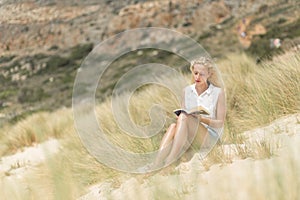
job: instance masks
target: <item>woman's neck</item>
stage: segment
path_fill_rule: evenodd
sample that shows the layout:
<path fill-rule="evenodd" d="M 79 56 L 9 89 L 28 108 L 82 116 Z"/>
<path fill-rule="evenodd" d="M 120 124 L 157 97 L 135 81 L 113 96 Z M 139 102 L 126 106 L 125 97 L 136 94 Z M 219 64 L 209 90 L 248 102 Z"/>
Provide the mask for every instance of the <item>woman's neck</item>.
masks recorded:
<path fill-rule="evenodd" d="M 197 85 L 195 85 L 195 88 L 198 94 L 199 95 L 203 93 L 204 91 L 208 89 L 208 85 L 206 82 L 205 84 Z"/>

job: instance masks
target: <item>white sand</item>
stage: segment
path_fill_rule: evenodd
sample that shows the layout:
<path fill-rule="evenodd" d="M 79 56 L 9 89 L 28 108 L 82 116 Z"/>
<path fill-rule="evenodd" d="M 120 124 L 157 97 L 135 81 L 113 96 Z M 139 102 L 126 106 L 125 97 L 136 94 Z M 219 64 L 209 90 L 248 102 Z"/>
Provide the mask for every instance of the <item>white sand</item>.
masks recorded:
<path fill-rule="evenodd" d="M 38 165 L 42 163 L 46 160 L 48 156 L 58 153 L 59 151 L 60 144 L 59 143 L 56 139 L 50 139 L 50 140 L 32 147 L 25 148 L 24 151 L 16 153 L 16 154 L 9 156 L 1 157 L 0 164 L 0 175 L 4 173 L 7 174 L 11 175 L 15 175 L 18 177 L 20 177 L 29 170 L 33 167 Z"/>

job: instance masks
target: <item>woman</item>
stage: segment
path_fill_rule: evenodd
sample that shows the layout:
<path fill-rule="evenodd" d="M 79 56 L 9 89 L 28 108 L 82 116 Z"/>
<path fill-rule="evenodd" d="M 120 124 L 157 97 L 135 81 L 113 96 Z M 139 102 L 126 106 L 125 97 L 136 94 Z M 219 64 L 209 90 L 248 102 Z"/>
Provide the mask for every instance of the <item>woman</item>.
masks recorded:
<path fill-rule="evenodd" d="M 223 88 L 222 82 L 210 59 L 202 57 L 190 63 L 191 64 L 190 69 L 192 73 L 193 84 L 188 86 L 184 90 L 183 100 L 182 103 L 182 107 L 188 110 L 201 105 L 209 110 L 210 116 L 191 115 L 182 112 L 177 118 L 177 122 L 170 125 L 162 140 L 157 158 L 151 168 L 153 169 L 169 164 L 175 160 L 187 149 L 192 145 L 194 147 L 208 148 L 211 144 L 215 143 L 222 134 L 225 117 L 225 94 Z"/>

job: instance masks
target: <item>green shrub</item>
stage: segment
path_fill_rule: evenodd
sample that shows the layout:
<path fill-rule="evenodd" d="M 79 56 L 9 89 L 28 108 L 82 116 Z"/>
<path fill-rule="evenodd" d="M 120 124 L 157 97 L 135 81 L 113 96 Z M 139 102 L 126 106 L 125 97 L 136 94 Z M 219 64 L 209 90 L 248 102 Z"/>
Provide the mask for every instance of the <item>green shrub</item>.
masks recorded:
<path fill-rule="evenodd" d="M 81 44 L 74 47 L 73 47 L 70 57 L 71 60 L 77 60 L 85 58 L 92 50 L 93 48 L 93 43 L 89 43 L 87 44 Z"/>
<path fill-rule="evenodd" d="M 1 56 L 0 59 L 0 64 L 3 63 L 5 63 L 11 61 L 14 57 L 15 59 L 15 55 L 12 55 L 8 56 Z"/>
<path fill-rule="evenodd" d="M 279 26 L 278 23 L 275 24 L 270 27 L 269 26 L 269 30 L 266 35 L 260 36 L 255 36 L 250 47 L 247 50 L 248 53 L 257 57 L 262 58 L 272 58 L 273 56 L 283 52 L 282 49 L 271 48 L 270 45 L 270 39 L 276 38 L 280 38 L 283 42 L 285 38 L 287 38 L 292 39 L 300 36 L 300 29 L 298 28 L 300 25 L 300 20 L 296 20 L 298 21 L 285 25 Z M 283 19 L 279 20 L 282 24 L 283 23 Z"/>
<path fill-rule="evenodd" d="M 51 56 L 47 62 L 47 68 L 54 69 L 61 67 L 63 67 L 69 64 L 70 64 L 70 60 L 67 58 L 62 57 L 55 55 L 53 56 Z"/>
<path fill-rule="evenodd" d="M 1 92 L 0 93 L 0 100 L 5 100 L 9 98 L 11 96 L 15 95 L 17 92 L 14 90 L 13 90 L 7 89 L 9 90 L 5 90 Z"/>
<path fill-rule="evenodd" d="M 21 103 L 23 103 L 30 102 L 28 103 L 40 101 L 44 98 L 48 96 L 45 92 L 44 89 L 39 87 L 40 88 L 22 88 L 19 93 L 18 97 L 18 101 Z"/>

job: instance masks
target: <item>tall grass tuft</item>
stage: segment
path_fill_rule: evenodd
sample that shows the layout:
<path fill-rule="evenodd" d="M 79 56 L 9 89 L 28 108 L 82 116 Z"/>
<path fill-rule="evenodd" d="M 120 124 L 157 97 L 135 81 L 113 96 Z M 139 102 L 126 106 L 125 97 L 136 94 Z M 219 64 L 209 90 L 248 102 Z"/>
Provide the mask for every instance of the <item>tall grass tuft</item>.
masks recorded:
<path fill-rule="evenodd" d="M 0 135 L 5 136 L 1 139 L 0 143 L 2 146 L 2 150 L 0 153 L 0 155 L 9 154 L 13 153 L 25 147 L 32 146 L 35 144 L 40 143 L 48 139 L 53 138 L 61 138 L 66 135 L 68 129 L 73 128 L 73 119 L 71 114 L 71 110 L 67 109 L 62 109 L 52 113 L 43 112 L 31 115 L 27 118 L 22 120 L 13 126 L 7 125 L 0 130 Z"/>
<path fill-rule="evenodd" d="M 227 137 L 235 138 L 237 134 L 249 129 L 269 123 L 279 117 L 285 115 L 295 113 L 300 111 L 300 70 L 299 66 L 300 58 L 299 54 L 291 54 L 285 57 L 279 58 L 276 61 L 264 62 L 258 65 L 250 58 L 243 54 L 241 55 L 232 55 L 219 63 L 226 86 L 227 102 L 227 111 L 226 126 Z"/>

